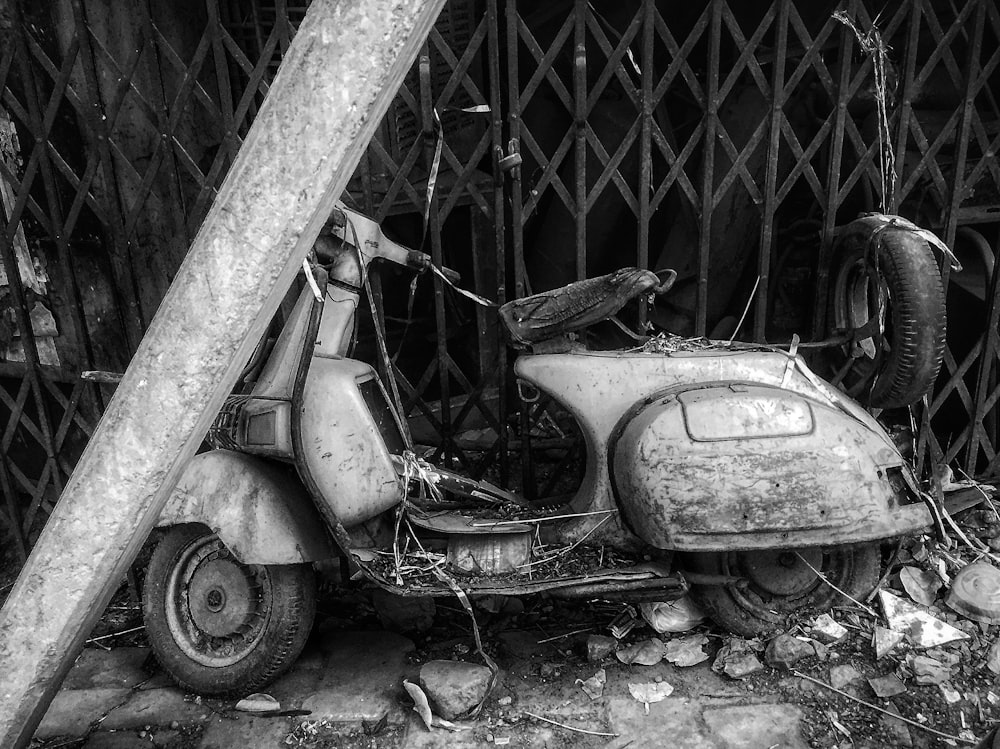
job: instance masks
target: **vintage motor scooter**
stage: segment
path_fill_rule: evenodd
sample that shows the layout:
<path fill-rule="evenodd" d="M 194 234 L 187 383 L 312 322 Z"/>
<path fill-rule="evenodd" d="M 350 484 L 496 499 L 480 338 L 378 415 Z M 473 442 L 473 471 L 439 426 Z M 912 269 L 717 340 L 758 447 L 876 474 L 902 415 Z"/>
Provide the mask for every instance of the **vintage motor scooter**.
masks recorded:
<path fill-rule="evenodd" d="M 520 382 L 550 396 L 577 421 L 586 447 L 586 473 L 569 502 L 529 501 L 513 493 L 436 468 L 415 456 L 394 397 L 370 365 L 351 358 L 358 306 L 371 262 L 381 258 L 421 273 L 431 267 L 430 257 L 390 241 L 375 223 L 342 205 L 316 245 L 316 266 L 278 334 L 265 335 L 207 437 L 214 449 L 198 454 L 187 466 L 158 523 L 166 529 L 150 560 L 144 587 L 144 616 L 149 639 L 161 664 L 182 686 L 203 694 L 249 693 L 269 682 L 295 661 L 308 636 L 315 610 L 314 563 L 346 556 L 355 572 L 380 587 L 406 596 L 555 594 L 580 597 L 639 596 L 667 602 L 689 591 L 724 628 L 750 635 L 779 629 L 794 610 L 828 607 L 844 594 L 865 596 L 879 579 L 881 539 L 924 530 L 932 523 L 910 467 L 875 418 L 817 376 L 792 352 L 759 346 L 707 342 L 696 348 L 590 351 L 575 340 L 575 334 L 637 298 L 667 291 L 672 281 L 634 268 L 509 303 L 499 311 L 513 345 L 523 350 L 514 367 Z"/>

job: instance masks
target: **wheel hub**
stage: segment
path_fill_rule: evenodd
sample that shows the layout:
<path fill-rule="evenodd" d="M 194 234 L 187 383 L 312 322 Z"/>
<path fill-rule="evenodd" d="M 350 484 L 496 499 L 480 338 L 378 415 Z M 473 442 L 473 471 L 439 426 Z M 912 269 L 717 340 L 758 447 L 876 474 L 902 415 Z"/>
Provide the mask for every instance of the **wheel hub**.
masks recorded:
<path fill-rule="evenodd" d="M 202 631 L 214 637 L 224 637 L 237 632 L 254 610 L 256 595 L 246 569 L 231 559 L 212 559 L 199 565 L 190 578 L 188 589 L 188 601 L 191 618 Z"/>
<path fill-rule="evenodd" d="M 814 587 L 818 579 L 815 570 L 822 569 L 823 555 L 819 549 L 806 549 L 798 551 L 778 550 L 747 552 L 742 554 L 742 566 L 746 576 L 756 588 L 771 595 L 788 597 L 802 595 Z"/>

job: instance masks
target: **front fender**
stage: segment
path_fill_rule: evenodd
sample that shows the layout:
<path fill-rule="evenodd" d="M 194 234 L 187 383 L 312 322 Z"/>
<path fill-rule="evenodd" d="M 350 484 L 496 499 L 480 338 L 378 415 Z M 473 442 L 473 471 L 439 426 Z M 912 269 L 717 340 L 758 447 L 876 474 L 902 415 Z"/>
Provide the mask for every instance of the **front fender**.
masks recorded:
<path fill-rule="evenodd" d="M 327 534 L 325 524 L 293 469 L 258 458 L 227 450 L 213 450 L 196 456 L 187 464 L 156 525 L 163 526 L 193 522 L 201 523 L 212 529 L 239 560 L 247 564 L 289 564 L 307 562 L 334 557 L 337 553 Z"/>

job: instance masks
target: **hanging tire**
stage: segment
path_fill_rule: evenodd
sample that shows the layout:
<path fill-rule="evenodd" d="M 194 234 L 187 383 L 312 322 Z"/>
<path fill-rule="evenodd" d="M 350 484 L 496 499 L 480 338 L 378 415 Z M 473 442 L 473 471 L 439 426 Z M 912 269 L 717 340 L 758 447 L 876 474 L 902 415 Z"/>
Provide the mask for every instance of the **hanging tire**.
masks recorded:
<path fill-rule="evenodd" d="M 839 230 L 833 250 L 832 278 L 828 319 L 835 332 L 848 332 L 864 327 L 871 319 L 882 316 L 882 334 L 859 340 L 857 352 L 844 347 L 833 363 L 835 369 L 850 367 L 842 381 L 847 392 L 865 405 L 875 408 L 906 407 L 918 401 L 931 390 L 939 372 L 944 353 L 946 325 L 945 294 L 936 259 L 929 245 L 916 232 L 898 227 L 886 227 L 882 219 L 863 217 Z"/>
<path fill-rule="evenodd" d="M 862 599 L 873 590 L 879 578 L 880 551 L 877 545 L 815 548 L 687 554 L 684 561 L 686 570 L 704 575 L 735 577 L 741 582 L 713 585 L 696 584 L 691 587 L 692 596 L 705 612 L 724 628 L 741 636 L 754 637 L 785 629 L 791 614 L 828 610 L 832 605 L 851 603 L 815 573 L 817 569 L 835 586 L 856 600 Z"/>
<path fill-rule="evenodd" d="M 300 654 L 310 632 L 315 613 L 316 585 L 313 570 L 309 564 L 283 565 L 245 565 L 235 558 L 213 532 L 197 523 L 174 526 L 166 532 L 151 556 L 144 583 L 143 610 L 147 636 L 160 665 L 181 687 L 203 695 L 244 695 L 260 689 L 286 670 Z"/>

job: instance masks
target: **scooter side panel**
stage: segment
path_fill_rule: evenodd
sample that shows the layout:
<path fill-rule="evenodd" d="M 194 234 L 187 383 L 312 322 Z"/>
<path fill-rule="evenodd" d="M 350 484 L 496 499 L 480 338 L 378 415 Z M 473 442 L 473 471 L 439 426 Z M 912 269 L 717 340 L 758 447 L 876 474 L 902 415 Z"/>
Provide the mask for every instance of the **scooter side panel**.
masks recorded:
<path fill-rule="evenodd" d="M 921 530 L 931 522 L 923 504 L 908 504 L 902 476 L 902 458 L 885 440 L 837 408 L 776 387 L 734 383 L 680 388 L 643 406 L 625 425 L 612 445 L 614 484 L 628 525 L 649 544 L 663 549 L 703 551 L 793 547 L 863 542 Z"/>
<path fill-rule="evenodd" d="M 330 515 L 346 527 L 365 521 L 396 505 L 402 498 L 401 486 L 382 432 L 360 388 L 375 379 L 374 369 L 356 360 L 314 357 L 307 376 L 298 416 L 300 450 L 295 455 L 301 471 L 307 471 L 318 500 L 325 503 Z"/>
<path fill-rule="evenodd" d="M 247 564 L 288 564 L 314 561 L 335 557 L 336 553 L 326 534 L 323 521 L 294 471 L 289 467 L 228 450 L 214 450 L 196 456 L 187 464 L 158 521 L 159 527 L 197 521 L 211 528 L 240 561 Z"/>

